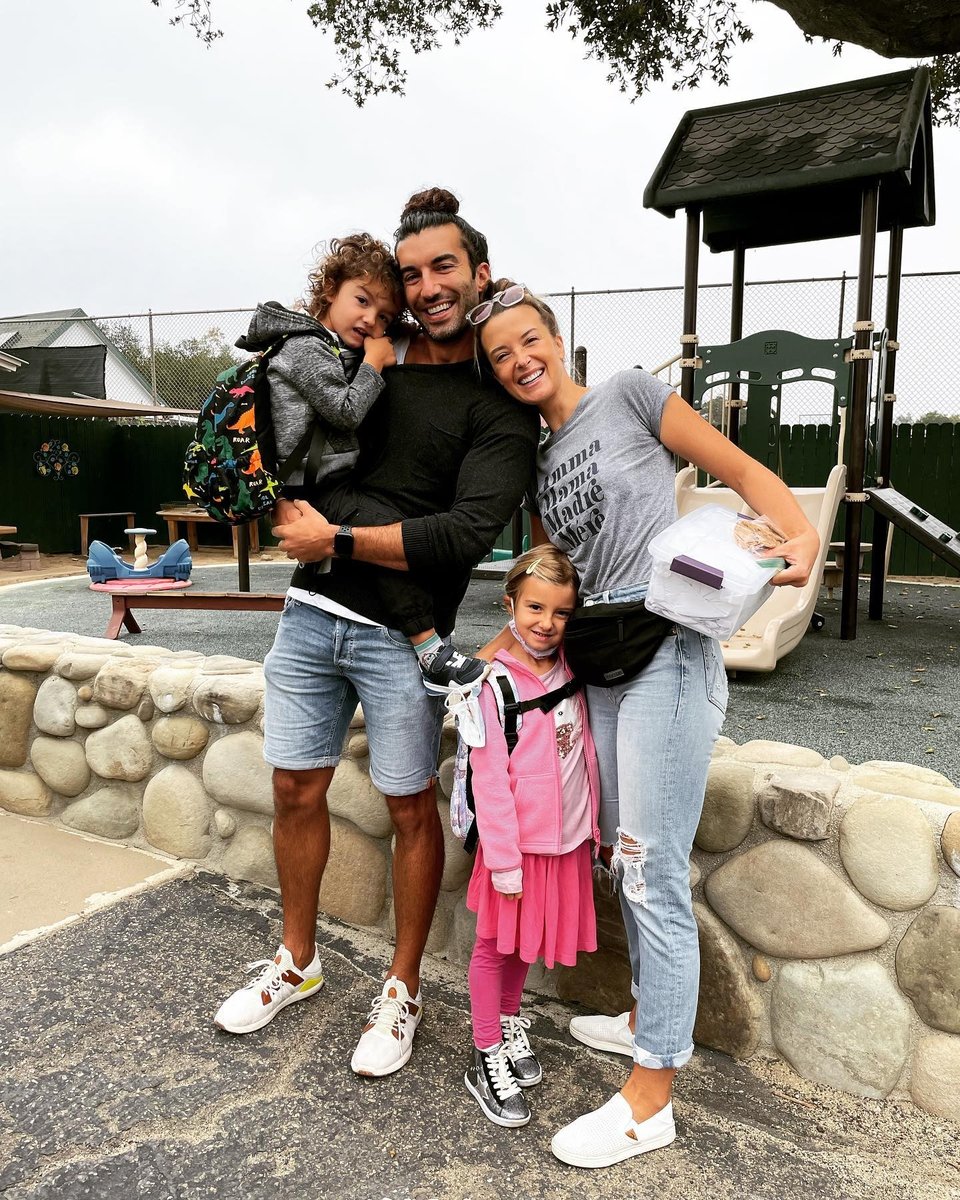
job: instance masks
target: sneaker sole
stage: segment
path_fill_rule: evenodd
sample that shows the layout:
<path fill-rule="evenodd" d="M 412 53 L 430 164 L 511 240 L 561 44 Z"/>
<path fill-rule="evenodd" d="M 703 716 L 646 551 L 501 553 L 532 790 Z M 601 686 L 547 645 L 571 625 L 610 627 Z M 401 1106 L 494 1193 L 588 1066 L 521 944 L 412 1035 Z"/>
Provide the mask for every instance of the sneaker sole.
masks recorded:
<path fill-rule="evenodd" d="M 577 1030 L 571 1025 L 569 1029 L 570 1034 L 574 1039 L 591 1048 L 605 1052 L 619 1054 L 631 1058 L 633 1057 L 632 1040 L 629 1046 L 621 1042 L 615 1042 L 593 1037 Z"/>
<path fill-rule="evenodd" d="M 676 1137 L 675 1129 L 642 1142 L 638 1142 L 620 1150 L 612 1152 L 602 1157 L 588 1157 L 556 1148 L 556 1138 L 551 1143 L 551 1151 L 557 1159 L 571 1166 L 589 1169 L 608 1167 L 633 1157 L 665 1147 L 673 1143 Z"/>
<path fill-rule="evenodd" d="M 296 991 L 286 999 L 272 1007 L 265 1016 L 254 1023 L 243 1026 L 230 1025 L 214 1019 L 215 1026 L 223 1031 L 238 1035 L 256 1031 L 266 1026 L 286 1007 L 294 1003 L 311 997 L 321 990 L 325 981 L 322 977 L 315 986 L 305 991 Z"/>
<path fill-rule="evenodd" d="M 468 1074 L 464 1074 L 464 1083 L 468 1092 L 474 1097 L 486 1118 L 493 1123 L 501 1127 L 514 1128 L 525 1126 L 531 1119 L 532 1114 L 528 1114 L 526 1118 L 520 1119 L 511 1119 L 500 1117 L 489 1112 L 477 1090 L 471 1084 Z"/>
<path fill-rule="evenodd" d="M 543 1076 L 542 1070 L 537 1077 L 526 1080 L 521 1079 L 515 1075 L 514 1076 L 515 1081 L 519 1087 L 524 1088 L 537 1086 L 542 1082 Z"/>

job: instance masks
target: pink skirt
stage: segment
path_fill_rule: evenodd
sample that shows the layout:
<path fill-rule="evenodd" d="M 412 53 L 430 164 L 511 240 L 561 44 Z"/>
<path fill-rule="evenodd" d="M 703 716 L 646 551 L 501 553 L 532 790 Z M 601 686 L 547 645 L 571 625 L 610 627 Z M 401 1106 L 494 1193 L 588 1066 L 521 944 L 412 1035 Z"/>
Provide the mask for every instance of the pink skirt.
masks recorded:
<path fill-rule="evenodd" d="M 482 846 L 478 848 L 466 898 L 467 908 L 477 913 L 477 935 L 487 939 L 495 939 L 498 951 L 505 955 L 516 953 L 528 964 L 541 959 L 549 969 L 557 963 L 575 967 L 578 951 L 594 952 L 597 948 L 592 869 L 591 842 L 585 841 L 572 851 L 558 856 L 522 854 L 523 893 L 520 900 L 509 899 L 494 889 L 490 872 L 484 864 Z"/>

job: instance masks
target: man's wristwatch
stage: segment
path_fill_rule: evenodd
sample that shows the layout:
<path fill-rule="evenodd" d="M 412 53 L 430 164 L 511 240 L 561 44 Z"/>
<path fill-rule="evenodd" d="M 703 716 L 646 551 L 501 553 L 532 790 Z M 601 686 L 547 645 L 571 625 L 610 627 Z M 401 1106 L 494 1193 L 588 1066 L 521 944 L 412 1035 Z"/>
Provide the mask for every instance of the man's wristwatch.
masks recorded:
<path fill-rule="evenodd" d="M 352 558 L 354 550 L 354 534 L 351 526 L 347 524 L 342 524 L 337 532 L 334 536 L 333 543 L 334 554 L 339 558 Z"/>

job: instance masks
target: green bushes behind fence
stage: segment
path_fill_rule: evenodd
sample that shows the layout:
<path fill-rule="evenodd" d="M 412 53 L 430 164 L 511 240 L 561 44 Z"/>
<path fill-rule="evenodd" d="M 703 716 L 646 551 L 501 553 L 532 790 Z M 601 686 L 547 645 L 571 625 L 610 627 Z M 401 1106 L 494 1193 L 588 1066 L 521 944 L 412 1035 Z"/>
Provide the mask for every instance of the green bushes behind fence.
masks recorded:
<path fill-rule="evenodd" d="M 79 512 L 134 511 L 138 522 L 159 530 L 155 543 L 165 541 L 165 528 L 156 513 L 162 504 L 182 499 L 180 476 L 183 452 L 192 432 L 189 426 L 131 425 L 96 419 L 1 414 L 0 419 L 0 524 L 16 524 L 19 540 L 37 542 L 44 553 L 79 552 Z M 960 491 L 954 483 L 960 474 L 960 423 L 895 425 L 891 479 L 898 490 L 954 528 L 960 527 Z M 767 463 L 794 486 L 821 486 L 836 460 L 835 436 L 828 425 L 782 426 L 779 444 Z M 891 574 L 956 577 L 957 572 L 896 530 L 890 561 Z M 54 473 L 41 474 L 37 466 L 54 440 L 67 444 L 78 473 L 57 479 Z M 117 546 L 122 543 L 122 519 L 91 528 L 91 534 Z M 229 529 L 200 525 L 200 542 L 230 544 Z M 864 541 L 871 537 L 872 513 L 866 509 Z M 835 536 L 843 536 L 840 521 Z"/>

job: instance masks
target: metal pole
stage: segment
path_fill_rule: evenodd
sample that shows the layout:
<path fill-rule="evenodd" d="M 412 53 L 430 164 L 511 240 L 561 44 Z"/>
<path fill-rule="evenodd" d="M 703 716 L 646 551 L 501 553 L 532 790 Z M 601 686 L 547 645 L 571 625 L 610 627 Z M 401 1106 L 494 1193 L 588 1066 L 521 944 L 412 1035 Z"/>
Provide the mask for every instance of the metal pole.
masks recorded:
<path fill-rule="evenodd" d="M 574 352 L 574 367 L 573 374 L 575 381 L 582 386 L 586 386 L 587 374 L 587 348 L 583 346 L 578 346 Z"/>
<path fill-rule="evenodd" d="M 872 305 L 879 183 L 875 181 L 864 188 L 862 196 L 859 269 L 858 276 L 857 314 L 854 326 L 854 366 L 849 409 L 850 427 L 850 451 L 847 465 L 845 539 L 841 612 L 841 640 L 856 639 L 861 528 L 862 524 L 867 406 L 873 336 Z"/>
<path fill-rule="evenodd" d="M 249 554 L 249 526 L 244 524 L 237 527 L 238 591 L 243 592 L 250 592 Z"/>
<path fill-rule="evenodd" d="M 743 335 L 743 321 L 745 274 L 745 247 L 742 241 L 737 241 L 734 250 L 731 303 L 730 342 L 739 341 Z M 739 445 L 739 434 L 741 403 L 739 381 L 730 386 L 729 438 L 734 445 Z"/>
<path fill-rule="evenodd" d="M 682 365 L 680 394 L 689 403 L 693 403 L 695 366 L 691 365 L 697 354 L 696 328 L 700 226 L 700 208 L 693 206 L 686 209 L 687 222 L 686 229 L 683 305 L 683 335 L 681 339 L 681 361 L 689 365 Z"/>
<path fill-rule="evenodd" d="M 148 330 L 150 363 L 151 385 L 152 400 L 154 405 L 158 404 L 156 365 L 154 339 L 153 312 L 148 309 Z"/>
<path fill-rule="evenodd" d="M 569 345 L 570 353 L 573 353 L 575 345 L 575 289 L 571 286 L 570 295 L 570 338 Z"/>
<path fill-rule="evenodd" d="M 883 401 L 880 415 L 877 454 L 877 486 L 890 486 L 893 414 L 895 398 L 895 384 L 901 279 L 903 232 L 902 226 L 894 226 L 890 233 L 885 322 L 888 338 L 883 387 Z M 869 618 L 875 620 L 882 620 L 886 567 L 886 549 L 889 531 L 889 521 L 874 510 L 869 605 Z"/>
<path fill-rule="evenodd" d="M 843 337 L 845 321 L 845 303 L 846 283 L 847 279 L 845 270 L 843 271 L 840 282 L 840 302 L 838 322 L 838 331 L 837 335 L 838 339 Z"/>

